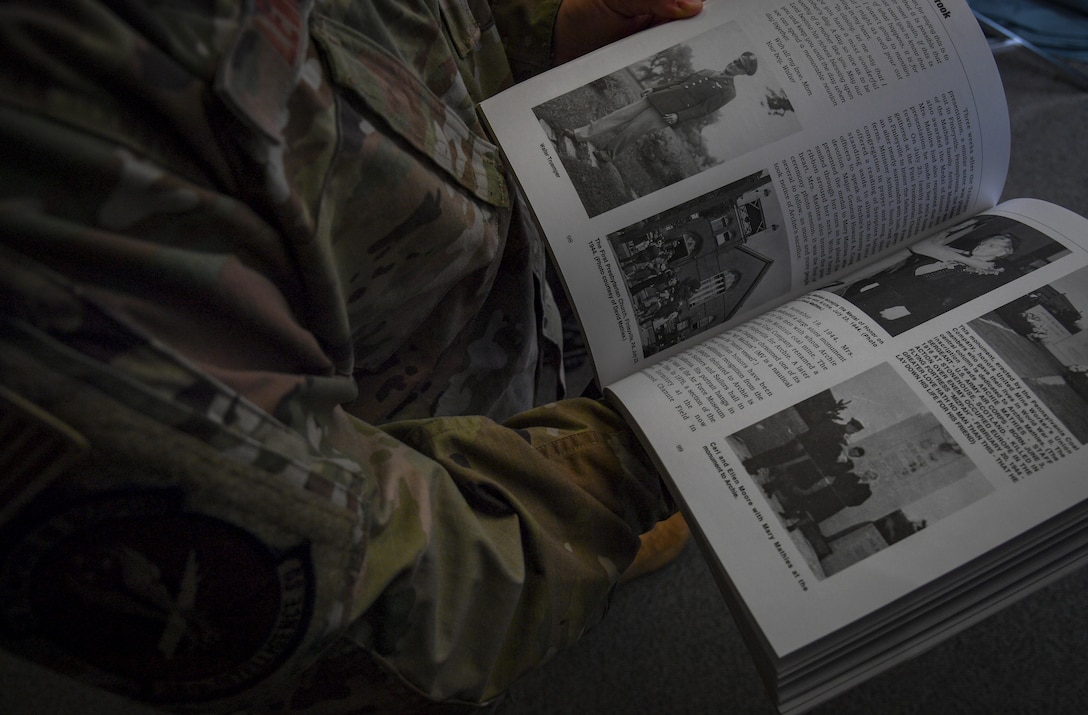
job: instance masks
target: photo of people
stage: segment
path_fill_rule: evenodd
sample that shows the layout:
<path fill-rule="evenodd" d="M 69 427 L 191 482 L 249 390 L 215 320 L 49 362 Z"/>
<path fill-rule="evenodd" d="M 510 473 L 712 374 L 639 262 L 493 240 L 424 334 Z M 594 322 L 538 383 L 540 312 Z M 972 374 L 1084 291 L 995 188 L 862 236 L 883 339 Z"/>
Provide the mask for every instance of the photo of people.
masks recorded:
<path fill-rule="evenodd" d="M 1088 444 L 1088 335 L 1084 313 L 1088 306 L 1088 269 L 1082 269 L 1003 306 L 969 323 L 970 328 L 986 342 L 1049 410 L 1081 444 Z"/>
<path fill-rule="evenodd" d="M 551 142 L 590 218 L 801 129 L 794 110 L 768 64 L 760 60 L 759 46 L 747 37 L 734 22 L 727 24 L 667 49 L 533 108 L 534 113 Z"/>
<path fill-rule="evenodd" d="M 921 241 L 883 260 L 876 270 L 869 268 L 864 275 L 851 276 L 828 289 L 849 300 L 873 319 L 892 336 L 898 335 L 956 307 L 1010 282 L 1068 253 L 1062 246 L 1038 231 L 1009 218 L 994 216 L 973 217 L 933 237 Z"/>
<path fill-rule="evenodd" d="M 785 233 L 780 227 L 781 211 L 767 172 L 759 172 L 617 231 L 607 237 L 617 261 L 638 323 L 643 358 L 730 319 L 746 304 L 755 305 L 759 296 L 771 297 L 788 289 L 789 257 Z"/>
<path fill-rule="evenodd" d="M 824 579 L 916 533 L 994 491 L 954 439 L 891 367 L 885 363 L 726 437 L 730 445 L 742 459 L 743 467 L 756 483 L 816 577 Z"/>

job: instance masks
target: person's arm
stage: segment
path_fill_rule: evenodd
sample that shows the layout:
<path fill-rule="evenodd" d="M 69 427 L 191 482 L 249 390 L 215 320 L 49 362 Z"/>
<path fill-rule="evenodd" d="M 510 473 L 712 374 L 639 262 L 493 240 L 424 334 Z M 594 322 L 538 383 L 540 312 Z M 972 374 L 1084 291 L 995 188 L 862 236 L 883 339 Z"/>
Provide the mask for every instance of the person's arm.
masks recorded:
<path fill-rule="evenodd" d="M 159 706 L 184 705 L 187 692 L 201 697 L 206 712 L 230 711 L 260 701 L 284 702 L 291 712 L 309 703 L 327 712 L 355 712 L 389 697 L 390 683 L 399 683 L 398 706 L 435 700 L 488 702 L 518 677 L 574 641 L 603 615 L 610 589 L 636 553 L 639 534 L 674 510 L 661 484 L 622 420 L 602 403 L 580 399 L 538 408 L 500 424 L 481 417 L 448 417 L 370 427 L 333 406 L 343 380 L 308 377 L 314 389 L 287 390 L 271 414 L 256 403 L 304 377 L 239 365 L 232 378 L 257 390 L 243 396 L 112 317 L 60 278 L 5 250 L 0 290 L 13 312 L 5 315 L 0 343 L 0 381 L 89 443 L 87 458 L 56 477 L 3 527 L 12 546 L 33 544 L 60 577 L 48 594 L 27 594 L 26 608 L 65 607 L 71 631 L 30 632 L 33 656 L 63 670 L 71 658 L 51 655 L 94 641 L 83 661 L 111 675 L 112 686 L 135 698 L 151 684 L 170 697 Z M 136 623 L 128 610 L 129 568 L 89 590 L 75 587 L 96 575 L 77 564 L 113 552 L 130 554 L 176 595 L 190 559 L 198 577 L 177 661 L 162 660 L 162 639 L 127 641 Z M 68 548 L 66 561 L 50 562 L 51 547 L 37 536 L 55 522 L 82 546 Z M 119 657 L 150 660 L 147 669 L 130 669 Z M 24 641 L 10 636 L 4 646 L 22 654 Z M 2 550 L 0 560 L 10 565 L 13 552 Z M 277 638 L 260 646 L 268 628 Z"/>
<path fill-rule="evenodd" d="M 28 609 L 62 604 L 70 614 L 67 636 L 35 632 L 32 651 L 56 667 L 70 661 L 58 654 L 72 642 L 94 644 L 85 657 L 125 693 L 140 696 L 143 676 L 117 664 L 122 653 L 155 661 L 151 679 L 179 683 L 166 691 L 184 694 L 193 660 L 225 663 L 189 689 L 211 713 L 272 696 L 356 711 L 381 695 L 390 676 L 423 699 L 492 700 L 516 678 L 571 643 L 603 615 L 608 594 L 638 549 L 638 536 L 675 509 L 623 420 L 603 403 L 578 398 L 538 408 L 499 423 L 477 416 L 437 418 L 372 427 L 337 406 L 351 397 L 353 382 L 310 363 L 323 355 L 293 315 L 288 303 L 256 274 L 225 262 L 208 291 L 236 296 L 204 314 L 155 308 L 137 292 L 123 293 L 59 277 L 68 260 L 78 258 L 129 290 L 147 280 L 171 283 L 201 266 L 106 230 L 88 231 L 79 224 L 27 208 L 0 218 L 6 245 L 0 267 L 0 293 L 7 307 L 0 325 L 0 381 L 90 443 L 90 460 L 54 480 L 2 526 L 11 544 L 29 543 L 54 520 L 90 510 L 70 534 L 86 542 L 88 563 L 100 549 L 135 553 L 177 589 L 190 551 L 200 580 L 192 622 L 215 639 L 188 644 L 189 658 L 163 662 L 152 638 L 145 653 L 126 641 L 126 597 L 107 582 L 102 599 L 68 587 L 86 576 L 69 560 L 46 603 L 28 594 Z M 207 337 L 217 364 L 195 362 L 118 316 L 118 309 L 171 317 L 178 332 Z M 389 672 L 370 685 L 342 689 L 361 678 L 362 662 Z M 211 609 L 224 603 L 259 602 L 245 619 Z M 251 639 L 275 627 L 278 640 L 264 652 Z M 348 661 L 354 664 L 335 681 L 323 681 L 319 674 Z M 122 532 L 105 531 L 109 515 L 130 519 Z M 35 246 L 46 246 L 53 271 L 34 260 Z M 269 604 L 251 594 L 251 578 L 273 599 Z M 23 653 L 18 637 L 4 646 Z M 271 331 L 255 342 L 251 328 Z M 233 322 L 241 313 L 255 322 Z"/>
<path fill-rule="evenodd" d="M 702 10 L 703 0 L 492 0 L 493 11 L 516 77 L 520 79 L 571 60 L 586 53 L 656 24 L 693 16 Z"/>
<path fill-rule="evenodd" d="M 681 87 L 690 82 L 694 79 L 705 73 L 705 71 L 697 71 L 697 72 L 668 81 L 657 84 L 648 89 L 649 94 L 654 94 L 666 90 L 678 87 Z"/>
<path fill-rule="evenodd" d="M 285 710 L 364 711 L 396 681 L 421 700 L 487 701 L 599 620 L 613 585 L 638 550 L 638 535 L 675 509 L 619 415 L 600 403 L 580 399 L 537 408 L 500 422 L 476 415 L 374 424 L 346 413 L 373 358 L 363 330 L 404 322 L 422 309 L 416 294 L 394 294 L 382 281 L 391 269 L 428 287 L 444 271 L 464 274 L 456 284 L 439 286 L 442 329 L 473 309 L 449 297 L 475 296 L 503 250 L 501 208 L 478 198 L 491 188 L 467 169 L 448 171 L 404 137 L 425 143 L 431 124 L 392 126 L 407 113 L 376 113 L 382 99 L 359 56 L 408 81 L 417 77 L 351 31 L 333 35 L 338 18 L 322 18 L 298 73 L 275 105 L 282 36 L 255 22 L 248 40 L 269 39 L 273 47 L 227 42 L 239 9 L 218 2 L 216 18 L 80 3 L 64 11 L 33 2 L 0 4 L 0 22 L 12 41 L 0 70 L 6 101 L 0 114 L 0 382 L 89 444 L 79 465 L 53 476 L 30 464 L 25 490 L 3 508 L 2 574 L 29 552 L 54 577 L 48 589 L 21 594 L 30 613 L 64 612 L 64 626 L 4 623 L 4 647 L 136 698 L 154 697 L 159 707 L 236 711 L 256 701 L 280 698 Z M 240 88 L 269 93 L 267 104 L 221 103 L 225 78 L 205 52 L 233 49 L 270 75 Z M 282 124 L 241 121 L 269 107 Z M 42 533 L 72 537 L 62 545 L 42 542 Z M 476 147 L 466 140 L 455 146 L 459 160 Z M 444 127 L 458 119 L 444 106 Z M 402 378 L 420 371 L 405 363 Z"/>
<path fill-rule="evenodd" d="M 717 93 L 704 99 L 697 104 L 684 109 L 677 114 L 677 123 L 697 119 L 705 116 L 719 109 L 729 101 L 726 96 L 725 90 L 723 89 Z M 730 94 L 729 98 L 735 95 Z"/>
<path fill-rule="evenodd" d="M 406 455 L 415 465 L 424 465 L 434 500 L 423 517 L 430 520 L 429 536 L 416 554 L 405 554 L 404 542 L 418 542 L 421 527 L 398 518 L 370 544 L 375 563 L 400 561 L 400 569 L 386 582 L 367 584 L 377 597 L 362 619 L 373 632 L 386 634 L 394 648 L 380 654 L 396 671 L 432 696 L 486 701 L 496 697 L 514 680 L 568 646 L 603 615 L 609 591 L 637 551 L 637 536 L 674 510 L 662 484 L 624 422 L 602 403 L 580 399 L 538 408 L 498 424 L 479 418 L 447 418 L 384 426 L 382 430 L 421 456 Z M 413 613 L 401 613 L 398 605 L 408 591 L 418 603 Z"/>

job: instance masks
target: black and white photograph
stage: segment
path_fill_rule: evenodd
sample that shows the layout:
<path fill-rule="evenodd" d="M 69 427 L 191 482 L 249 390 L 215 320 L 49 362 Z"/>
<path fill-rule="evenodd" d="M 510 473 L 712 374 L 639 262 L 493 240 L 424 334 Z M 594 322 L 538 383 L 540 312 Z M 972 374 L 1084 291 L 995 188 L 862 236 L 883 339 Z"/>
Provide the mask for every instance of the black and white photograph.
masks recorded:
<path fill-rule="evenodd" d="M 1088 307 L 1088 269 L 1082 269 L 1013 301 L 969 323 L 970 328 L 996 353 L 1081 444 L 1088 444 L 1088 336 L 1084 314 Z"/>
<path fill-rule="evenodd" d="M 760 46 L 741 31 L 736 23 L 727 23 L 532 108 L 552 144 L 588 214 L 591 218 L 799 130 L 801 126 L 789 99 L 760 52 Z"/>
<path fill-rule="evenodd" d="M 885 363 L 726 437 L 780 521 L 817 579 L 824 579 L 915 534 L 994 491 L 992 487 L 958 443 L 923 404 L 891 366 Z"/>
<path fill-rule="evenodd" d="M 867 314 L 892 336 L 896 336 L 1033 271 L 1069 253 L 1063 246 L 1035 229 L 1007 217 L 979 215 L 887 257 L 860 277 L 851 276 L 838 284 L 827 288 L 845 298 Z"/>
<path fill-rule="evenodd" d="M 759 172 L 617 231 L 607 237 L 616 258 L 637 320 L 643 357 L 647 357 L 732 318 L 745 304 L 756 305 L 761 295 L 769 297 L 789 289 L 789 255 L 785 232 L 781 227 L 781 210 L 767 172 Z"/>

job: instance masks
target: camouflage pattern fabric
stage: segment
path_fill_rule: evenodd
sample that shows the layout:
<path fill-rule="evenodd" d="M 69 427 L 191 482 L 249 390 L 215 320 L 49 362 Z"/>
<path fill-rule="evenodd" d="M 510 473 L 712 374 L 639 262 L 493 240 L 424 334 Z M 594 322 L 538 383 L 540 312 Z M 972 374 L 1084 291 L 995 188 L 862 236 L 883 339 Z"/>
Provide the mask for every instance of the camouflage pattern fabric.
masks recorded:
<path fill-rule="evenodd" d="M 618 415 L 594 400 L 561 400 L 560 322 L 547 287 L 542 246 L 474 112 L 476 101 L 548 63 L 556 2 L 456 0 L 260 0 L 34 1 L 0 4 L 0 588 L 0 637 L 5 648 L 87 682 L 172 710 L 239 712 L 431 712 L 493 701 L 512 680 L 555 654 L 601 617 L 612 585 L 638 548 L 637 536 L 672 510 L 659 480 Z"/>

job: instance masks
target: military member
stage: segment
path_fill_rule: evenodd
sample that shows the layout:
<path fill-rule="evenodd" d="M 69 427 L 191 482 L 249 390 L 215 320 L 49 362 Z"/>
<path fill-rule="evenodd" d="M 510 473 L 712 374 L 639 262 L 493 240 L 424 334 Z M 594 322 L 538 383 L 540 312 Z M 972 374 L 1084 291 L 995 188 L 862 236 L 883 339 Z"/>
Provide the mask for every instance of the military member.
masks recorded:
<path fill-rule="evenodd" d="M 743 460 L 743 464 L 750 474 L 762 468 L 773 468 L 803 458 L 811 459 L 818 467 L 832 471 L 846 447 L 849 437 L 865 428 L 857 418 L 852 418 L 845 422 L 840 422 L 830 419 L 824 419 L 813 424 L 805 431 L 786 442 Z"/>
<path fill-rule="evenodd" d="M 474 111 L 476 102 L 521 76 L 657 21 L 694 14 L 700 3 L 687 0 L 504 0 L 390 0 L 156 1 L 30 0 L 0 4 L 0 425 L 4 442 L 0 505 L 0 635 L 4 648 L 81 679 L 163 708 L 214 711 L 422 712 L 491 702 L 516 678 L 567 646 L 602 615 L 609 591 L 637 552 L 640 534 L 674 509 L 620 417 L 596 400 L 562 400 L 560 328 L 539 239 Z"/>

